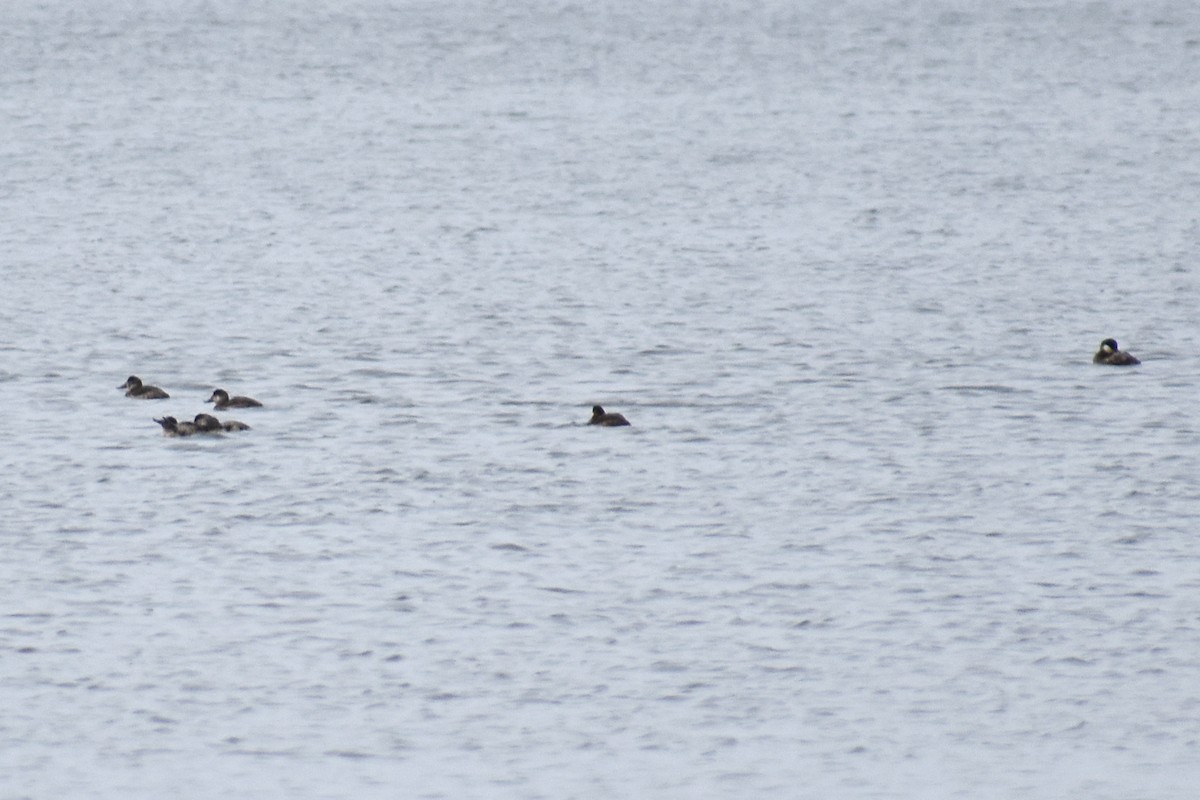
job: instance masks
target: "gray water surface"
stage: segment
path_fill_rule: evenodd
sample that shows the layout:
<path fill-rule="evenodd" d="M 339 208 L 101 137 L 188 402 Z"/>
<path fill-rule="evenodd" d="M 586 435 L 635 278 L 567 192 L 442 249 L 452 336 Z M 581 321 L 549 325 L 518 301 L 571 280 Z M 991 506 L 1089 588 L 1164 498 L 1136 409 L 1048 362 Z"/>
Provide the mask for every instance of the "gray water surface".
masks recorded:
<path fill-rule="evenodd" d="M 0 10 L 0 272 L 0 798 L 528 798 L 1192 798 L 1200 775 L 1200 429 L 1195 422 L 1199 163 L 1200 9 L 1184 2 L 627 2 L 93 2 L 81 5 L 14 0 Z M 207 439 L 164 439 L 152 417 L 192 418 L 216 386 L 263 400 L 263 408 L 228 413 L 254 430 Z M 1136 369 L 1093 367 L 1090 355 L 1110 335 L 1144 360 Z M 132 373 L 169 390 L 169 401 L 133 401 L 114 388 Z M 629 416 L 630 429 L 584 426 L 594 403 Z"/>

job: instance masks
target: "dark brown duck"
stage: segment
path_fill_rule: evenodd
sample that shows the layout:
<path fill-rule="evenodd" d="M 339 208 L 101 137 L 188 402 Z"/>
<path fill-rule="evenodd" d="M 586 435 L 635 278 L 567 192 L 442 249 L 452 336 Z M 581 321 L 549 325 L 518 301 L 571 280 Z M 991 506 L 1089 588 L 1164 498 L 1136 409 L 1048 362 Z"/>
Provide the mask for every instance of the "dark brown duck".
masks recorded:
<path fill-rule="evenodd" d="M 243 396 L 235 396 L 231 397 L 225 390 L 219 388 L 214 390 L 207 402 L 214 402 L 214 410 L 223 410 L 229 408 L 242 408 L 261 407 L 262 403 L 252 398 Z"/>
<path fill-rule="evenodd" d="M 127 378 L 125 383 L 117 387 L 119 389 L 126 389 L 125 396 L 137 399 L 166 399 L 170 397 L 168 393 L 159 387 L 150 385 L 145 385 L 136 375 L 132 375 Z"/>
<path fill-rule="evenodd" d="M 1092 363 L 1122 366 L 1137 365 L 1141 362 L 1129 352 L 1119 350 L 1118 341 L 1109 337 L 1101 342 L 1099 351 L 1094 356 Z"/>
<path fill-rule="evenodd" d="M 622 426 L 628 426 L 631 424 L 621 413 L 606 412 L 601 406 L 597 405 L 592 407 L 592 416 L 587 424 L 611 427 Z"/>

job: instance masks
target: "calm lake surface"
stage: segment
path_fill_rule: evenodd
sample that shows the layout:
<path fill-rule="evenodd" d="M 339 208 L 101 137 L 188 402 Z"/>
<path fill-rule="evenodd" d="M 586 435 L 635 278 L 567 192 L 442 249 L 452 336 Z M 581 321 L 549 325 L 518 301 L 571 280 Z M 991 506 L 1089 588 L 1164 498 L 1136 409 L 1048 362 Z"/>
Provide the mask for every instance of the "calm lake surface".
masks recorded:
<path fill-rule="evenodd" d="M 673 0 L 374 2 L 8 2 L 0 10 L 0 405 L 0 798 L 1089 798 L 1193 798 L 1200 772 L 1200 356 L 1195 351 L 1200 310 L 1200 6 L 1185 2 L 684 2 Z M 221 437 L 166 439 L 152 417 L 192 418 L 216 386 L 265 403 L 233 414 L 254 430 Z M 1145 362 L 1135 369 L 1092 366 L 1098 341 L 1111 335 Z M 130 373 L 169 390 L 168 401 L 127 400 L 116 388 Z M 595 403 L 631 418 L 629 429 L 585 426 Z"/>

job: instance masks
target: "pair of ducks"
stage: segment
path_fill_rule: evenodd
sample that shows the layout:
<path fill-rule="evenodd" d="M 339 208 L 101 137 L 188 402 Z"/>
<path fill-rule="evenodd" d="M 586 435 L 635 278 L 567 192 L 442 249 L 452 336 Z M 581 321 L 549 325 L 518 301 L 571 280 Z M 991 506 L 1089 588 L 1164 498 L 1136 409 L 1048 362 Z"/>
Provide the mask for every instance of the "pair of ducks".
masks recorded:
<path fill-rule="evenodd" d="M 167 399 L 171 396 L 160 387 L 144 384 L 139 377 L 132 375 L 117 389 L 126 389 L 125 396 L 137 399 Z M 261 407 L 262 403 L 252 398 L 241 396 L 230 396 L 224 389 L 216 388 L 206 402 L 214 402 L 214 410 L 223 410 L 227 408 L 240 408 Z"/>
<path fill-rule="evenodd" d="M 172 437 L 181 437 L 199 434 L 213 434 L 249 430 L 251 427 L 239 421 L 231 420 L 220 421 L 214 416 L 204 413 L 198 413 L 192 421 L 178 421 L 174 416 L 167 416 L 163 418 L 153 420 L 162 426 L 164 435 Z"/>
<path fill-rule="evenodd" d="M 1093 363 L 1120 366 L 1130 366 L 1140 364 L 1140 360 L 1128 352 L 1120 350 L 1117 340 L 1111 338 L 1106 338 L 1101 342 L 1099 351 L 1093 356 Z M 587 424 L 613 427 L 630 425 L 626 418 L 618 413 L 606 413 L 602 406 L 597 405 L 592 408 L 592 416 Z"/>

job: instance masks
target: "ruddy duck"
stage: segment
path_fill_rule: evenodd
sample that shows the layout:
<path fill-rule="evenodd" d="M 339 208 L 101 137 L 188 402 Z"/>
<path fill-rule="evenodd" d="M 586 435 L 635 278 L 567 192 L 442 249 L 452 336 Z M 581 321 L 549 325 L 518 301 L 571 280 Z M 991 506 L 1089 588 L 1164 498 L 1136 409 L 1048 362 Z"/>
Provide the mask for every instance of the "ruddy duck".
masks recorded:
<path fill-rule="evenodd" d="M 262 403 L 249 397 L 239 396 L 230 397 L 226 391 L 218 388 L 214 390 L 207 402 L 214 402 L 214 410 L 222 410 L 228 408 L 242 408 L 261 407 Z"/>
<path fill-rule="evenodd" d="M 198 413 L 194 418 L 193 423 L 196 431 L 202 433 L 214 433 L 223 431 L 221 423 L 216 417 L 205 413 Z"/>
<path fill-rule="evenodd" d="M 1121 351 L 1115 339 L 1109 338 L 1102 341 L 1099 350 L 1093 358 L 1093 363 L 1098 364 L 1116 365 L 1120 366 L 1141 364 L 1139 360 L 1128 352 Z"/>
<path fill-rule="evenodd" d="M 204 413 L 198 413 L 194 419 L 194 426 L 197 432 L 204 433 L 214 433 L 250 430 L 251 427 L 239 421 L 230 420 L 222 421 L 211 415 Z"/>
<path fill-rule="evenodd" d="M 601 406 L 597 405 L 592 407 L 592 416 L 587 424 L 592 425 L 598 425 L 611 427 L 622 426 L 630 426 L 629 421 L 622 415 L 618 413 L 606 413 Z"/>
<path fill-rule="evenodd" d="M 119 389 L 127 389 L 125 396 L 140 399 L 165 399 L 169 398 L 169 394 L 159 387 L 143 384 L 140 378 L 132 375 L 127 378 L 125 383 L 117 387 Z"/>
<path fill-rule="evenodd" d="M 190 422 L 179 422 L 172 416 L 167 416 L 163 418 L 153 420 L 161 425 L 165 436 L 174 437 L 179 437 L 190 436 L 196 433 L 197 429 L 194 423 Z"/>

